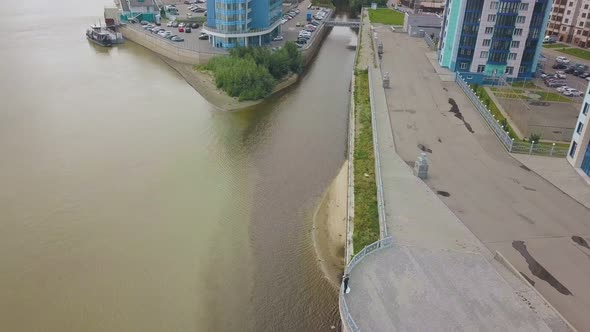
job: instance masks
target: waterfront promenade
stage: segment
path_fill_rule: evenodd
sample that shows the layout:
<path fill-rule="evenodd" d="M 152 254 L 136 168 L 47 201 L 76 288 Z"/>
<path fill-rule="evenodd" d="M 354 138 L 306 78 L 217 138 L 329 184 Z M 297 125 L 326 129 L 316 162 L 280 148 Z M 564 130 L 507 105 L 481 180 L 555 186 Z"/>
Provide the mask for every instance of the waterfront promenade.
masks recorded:
<path fill-rule="evenodd" d="M 372 89 L 383 181 L 386 221 L 389 235 L 393 237 L 393 246 L 369 255 L 356 265 L 350 275 L 351 293 L 344 295 L 351 315 L 361 331 L 442 331 L 495 330 L 518 331 L 566 331 L 570 328 L 556 311 L 508 265 L 502 265 L 493 254 L 459 219 L 427 184 L 414 176 L 409 165 L 422 152 L 416 148 L 412 152 L 412 157 L 401 158 L 397 152 L 388 105 L 398 101 L 409 105 L 431 100 L 428 93 L 396 95 L 395 101 L 385 95 L 405 84 L 408 78 L 397 74 L 394 70 L 388 70 L 392 77 L 392 88 L 386 91 L 382 88 L 379 69 L 370 65 Z M 438 76 L 423 53 L 417 61 L 426 61 L 427 76 L 420 71 L 413 74 L 416 84 L 424 84 L 436 79 L 441 84 Z M 360 64 L 370 64 L 373 57 L 369 48 L 362 48 Z M 406 46 L 398 45 L 395 51 L 386 52 L 384 59 L 397 57 L 401 50 L 406 51 Z M 384 43 L 409 36 L 390 32 L 384 39 Z M 397 124 L 411 130 L 414 122 L 406 121 Z M 363 29 L 363 46 L 370 37 L 368 29 Z M 408 43 L 423 42 L 419 39 L 409 39 Z M 464 130 L 463 123 L 454 127 Z M 411 67 L 413 59 L 404 65 Z M 438 167 L 432 162 L 431 168 Z M 441 103 L 440 107 L 448 107 Z"/>

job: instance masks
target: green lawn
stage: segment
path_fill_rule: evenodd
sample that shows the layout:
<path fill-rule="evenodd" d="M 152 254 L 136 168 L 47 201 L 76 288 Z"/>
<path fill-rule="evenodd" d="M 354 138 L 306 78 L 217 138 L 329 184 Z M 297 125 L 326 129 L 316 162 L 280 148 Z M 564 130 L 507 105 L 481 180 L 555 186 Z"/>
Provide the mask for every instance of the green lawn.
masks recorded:
<path fill-rule="evenodd" d="M 383 9 L 369 9 L 369 18 L 372 23 L 379 23 L 391 25 L 404 25 L 404 13 L 398 12 L 391 9 L 381 8 Z"/>
<path fill-rule="evenodd" d="M 311 1 L 312 6 L 317 6 L 327 8 L 335 8 L 335 6 L 332 2 L 331 0 L 312 0 L 312 3 Z"/>
<path fill-rule="evenodd" d="M 372 134 L 370 101 L 369 97 L 368 74 L 367 70 L 357 70 L 355 73 L 355 85 L 354 96 L 356 125 L 355 130 L 354 155 L 354 223 L 353 240 L 355 253 L 360 251 L 366 246 L 378 240 L 380 235 L 377 202 L 377 191 L 375 173 L 375 165 Z"/>
<path fill-rule="evenodd" d="M 558 93 L 551 92 L 547 92 L 535 91 L 533 93 L 541 95 L 541 100 L 544 101 L 565 102 L 572 102 L 572 100 Z"/>
<path fill-rule="evenodd" d="M 540 89 L 540 88 L 530 81 L 525 81 L 521 82 L 513 82 L 511 85 L 514 87 L 530 89 Z"/>
<path fill-rule="evenodd" d="M 547 48 L 551 49 L 556 48 L 568 48 L 571 46 L 564 44 L 559 43 L 556 43 L 552 44 L 543 44 L 543 48 Z"/>
<path fill-rule="evenodd" d="M 576 48 L 564 48 L 566 49 L 562 49 L 556 50 L 559 52 L 574 56 L 582 59 L 589 60 L 590 60 L 590 51 L 585 50 Z"/>

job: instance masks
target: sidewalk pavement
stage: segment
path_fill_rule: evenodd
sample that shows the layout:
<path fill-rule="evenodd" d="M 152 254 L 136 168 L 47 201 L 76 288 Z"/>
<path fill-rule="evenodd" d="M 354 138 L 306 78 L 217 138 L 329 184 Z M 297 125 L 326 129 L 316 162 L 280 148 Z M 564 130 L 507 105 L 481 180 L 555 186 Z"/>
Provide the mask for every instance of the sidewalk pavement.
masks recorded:
<path fill-rule="evenodd" d="M 519 154 L 512 154 L 512 156 L 518 160 L 524 165 L 554 185 L 566 194 L 570 196 L 584 206 L 590 209 L 590 178 L 581 175 L 569 164 L 565 158 L 555 158 L 539 156 Z"/>
<path fill-rule="evenodd" d="M 441 81 L 425 55 L 428 49 L 423 40 L 402 34 L 391 33 L 386 29 L 376 29 L 384 45 L 383 70 L 392 74 L 391 88 L 386 90 L 391 125 L 399 157 L 409 163 L 413 162 L 422 150 L 427 151 L 430 162 L 429 177 L 425 182 L 433 191 L 440 193 L 440 197 L 450 209 L 492 252 L 499 251 L 523 274 L 534 283 L 534 287 L 578 329 L 590 331 L 590 289 L 587 284 L 590 273 L 590 249 L 583 244 L 590 241 L 590 210 L 561 191 L 507 153 L 469 100 L 455 82 Z"/>
<path fill-rule="evenodd" d="M 393 247 L 373 253 L 361 260 L 351 272 L 350 279 L 351 293 L 344 295 L 353 319 L 362 331 L 428 331 L 487 330 L 510 331 L 568 331 L 565 323 L 554 310 L 547 306 L 534 290 L 493 259 L 492 254 L 423 181 L 414 176 L 410 167 L 396 152 L 385 93 L 382 87 L 379 69 L 369 66 L 379 146 L 388 232 L 394 239 Z"/>

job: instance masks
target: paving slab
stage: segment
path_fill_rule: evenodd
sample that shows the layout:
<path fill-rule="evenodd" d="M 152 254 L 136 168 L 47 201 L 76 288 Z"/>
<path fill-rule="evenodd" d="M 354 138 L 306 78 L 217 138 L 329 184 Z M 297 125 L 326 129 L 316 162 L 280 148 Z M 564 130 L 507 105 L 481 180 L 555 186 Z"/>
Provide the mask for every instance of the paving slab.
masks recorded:
<path fill-rule="evenodd" d="M 542 261 L 545 268 L 569 289 L 583 289 L 589 287 L 587 269 L 590 264 L 589 258 L 582 255 L 571 255 L 571 238 L 576 236 L 590 243 L 590 210 L 545 180 L 508 154 L 468 99 L 454 82 L 441 81 L 425 54 L 429 51 L 423 40 L 402 34 L 389 33 L 385 29 L 377 31 L 384 45 L 383 70 L 392 74 L 391 88 L 386 90 L 387 103 L 396 151 L 405 162 L 410 163 L 425 149 L 430 161 L 429 177 L 425 182 L 469 229 L 480 240 L 492 251 L 498 250 L 512 262 L 518 270 L 527 273 L 539 291 L 552 304 L 579 330 L 590 330 L 590 316 L 582 313 L 590 311 L 590 295 L 582 291 L 567 295 L 558 292 L 545 280 L 534 275 L 527 263 L 513 246 L 516 240 L 546 248 L 535 254 L 537 260 Z M 451 99 L 458 107 L 459 113 L 451 113 Z"/>

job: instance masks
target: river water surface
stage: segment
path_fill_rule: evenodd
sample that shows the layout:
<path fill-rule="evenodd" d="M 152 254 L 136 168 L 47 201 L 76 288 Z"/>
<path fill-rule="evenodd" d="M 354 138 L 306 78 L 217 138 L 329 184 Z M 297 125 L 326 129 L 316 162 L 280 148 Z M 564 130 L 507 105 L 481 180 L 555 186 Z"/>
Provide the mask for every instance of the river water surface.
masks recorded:
<path fill-rule="evenodd" d="M 83 31 L 98 19 L 109 0 L 7 0 L 0 7 L 0 101 L 0 320 L 0 331 L 326 331 L 338 325 L 337 293 L 321 273 L 310 236 L 312 211 L 345 158 L 348 91 L 354 51 L 345 48 L 355 34 L 347 28 L 334 28 L 301 84 L 253 110 L 235 113 L 218 113 L 177 74 L 152 53 L 132 43 L 106 50 L 86 42 Z"/>

